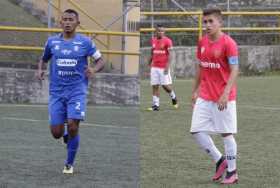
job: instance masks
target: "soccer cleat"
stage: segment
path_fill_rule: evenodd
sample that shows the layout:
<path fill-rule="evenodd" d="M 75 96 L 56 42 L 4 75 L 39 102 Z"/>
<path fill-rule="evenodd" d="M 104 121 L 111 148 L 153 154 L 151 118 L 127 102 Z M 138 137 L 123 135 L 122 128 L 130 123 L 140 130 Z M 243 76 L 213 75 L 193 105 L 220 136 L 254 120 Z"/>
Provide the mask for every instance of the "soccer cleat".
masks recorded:
<path fill-rule="evenodd" d="M 63 174 L 73 174 L 73 166 L 72 166 L 68 164 L 67 163 L 64 167 L 63 172 Z"/>
<path fill-rule="evenodd" d="M 159 111 L 159 106 L 153 105 L 153 106 L 147 109 L 149 111 Z"/>
<path fill-rule="evenodd" d="M 236 170 L 235 170 L 231 172 L 227 172 L 225 177 L 222 181 L 221 184 L 233 184 L 238 182 L 238 175 Z"/>
<path fill-rule="evenodd" d="M 224 156 L 222 156 L 220 160 L 216 163 L 216 170 L 215 174 L 212 178 L 213 181 L 216 181 L 220 179 L 227 168 L 227 162 Z"/>
<path fill-rule="evenodd" d="M 177 103 L 177 98 L 173 98 L 175 99 L 172 99 L 172 103 L 175 109 L 176 107 L 176 109 L 179 108 L 178 101 Z"/>

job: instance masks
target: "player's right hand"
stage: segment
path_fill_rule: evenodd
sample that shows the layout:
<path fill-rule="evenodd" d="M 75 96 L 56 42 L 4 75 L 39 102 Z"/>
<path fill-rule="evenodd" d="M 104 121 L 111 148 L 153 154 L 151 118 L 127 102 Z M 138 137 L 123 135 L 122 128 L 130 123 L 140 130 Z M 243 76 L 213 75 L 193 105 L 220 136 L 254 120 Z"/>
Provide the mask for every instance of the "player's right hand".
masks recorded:
<path fill-rule="evenodd" d="M 42 80 L 44 80 L 44 71 L 40 70 L 37 70 L 36 75 L 37 79 Z"/>
<path fill-rule="evenodd" d="M 192 93 L 192 95 L 191 102 L 193 108 L 195 104 L 198 97 L 198 92 L 196 91 Z"/>

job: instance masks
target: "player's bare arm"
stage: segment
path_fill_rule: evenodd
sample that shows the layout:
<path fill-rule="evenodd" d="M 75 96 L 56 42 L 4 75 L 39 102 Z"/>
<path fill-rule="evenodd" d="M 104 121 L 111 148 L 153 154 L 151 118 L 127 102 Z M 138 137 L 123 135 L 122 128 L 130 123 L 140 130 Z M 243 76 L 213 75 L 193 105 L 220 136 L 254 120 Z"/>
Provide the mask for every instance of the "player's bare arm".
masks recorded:
<path fill-rule="evenodd" d="M 198 97 L 199 90 L 200 80 L 200 66 L 197 62 L 195 65 L 195 69 L 196 71 L 193 84 L 192 93 L 192 105 L 194 105 L 196 101 L 196 100 Z"/>
<path fill-rule="evenodd" d="M 227 108 L 227 104 L 229 95 L 232 87 L 235 83 L 237 79 L 239 71 L 239 67 L 238 64 L 236 65 L 230 65 L 231 72 L 230 75 L 229 79 L 223 93 L 219 99 L 217 103 L 218 105 L 218 109 L 222 111 L 223 110 Z"/>
<path fill-rule="evenodd" d="M 153 58 L 152 59 L 153 53 L 153 49 L 151 49 L 151 53 L 148 63 L 149 66 L 151 66 Z"/>
<path fill-rule="evenodd" d="M 171 60 L 171 56 L 170 49 L 168 49 L 168 55 L 169 53 L 168 62 L 166 65 L 166 66 L 164 70 L 164 74 L 167 75 L 169 71 L 169 67 Z"/>
<path fill-rule="evenodd" d="M 88 66 L 85 72 L 86 72 L 87 77 L 89 77 L 89 78 L 93 76 L 95 73 L 99 72 L 104 68 L 105 64 L 105 63 L 102 58 L 97 58 L 99 59 L 95 60 L 95 66 L 93 67 Z"/>
<path fill-rule="evenodd" d="M 38 64 L 38 69 L 37 70 L 36 77 L 40 80 L 44 80 L 44 76 L 43 65 L 45 62 L 42 61 L 44 60 L 40 60 Z"/>

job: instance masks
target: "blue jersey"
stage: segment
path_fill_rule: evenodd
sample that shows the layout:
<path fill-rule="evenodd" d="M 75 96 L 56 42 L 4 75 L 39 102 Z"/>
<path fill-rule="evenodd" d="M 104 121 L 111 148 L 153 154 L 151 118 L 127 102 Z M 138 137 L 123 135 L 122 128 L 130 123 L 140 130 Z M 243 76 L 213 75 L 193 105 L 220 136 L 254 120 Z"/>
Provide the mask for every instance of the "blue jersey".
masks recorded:
<path fill-rule="evenodd" d="M 83 35 L 79 34 L 75 34 L 74 38 L 67 40 L 64 39 L 62 33 L 48 38 L 42 58 L 45 63 L 51 60 L 50 67 L 50 90 L 56 90 L 56 88 L 60 88 L 62 86 L 70 86 L 82 84 L 88 85 L 88 80 L 85 74 L 85 71 L 88 64 L 88 56 L 91 56 L 99 58 L 101 55 L 99 51 L 96 48 L 95 44 L 87 37 Z"/>

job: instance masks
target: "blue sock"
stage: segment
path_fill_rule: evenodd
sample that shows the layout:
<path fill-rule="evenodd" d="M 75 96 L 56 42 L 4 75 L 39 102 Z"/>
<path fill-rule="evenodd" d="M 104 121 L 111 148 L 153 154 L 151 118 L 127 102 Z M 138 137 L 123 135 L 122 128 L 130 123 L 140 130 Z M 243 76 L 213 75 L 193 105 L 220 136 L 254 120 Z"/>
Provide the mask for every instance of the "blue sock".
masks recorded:
<path fill-rule="evenodd" d="M 69 139 L 67 143 L 67 159 L 66 164 L 68 164 L 73 165 L 75 157 L 77 151 L 79 146 L 80 136 L 78 135 L 74 136 L 76 137 L 70 138 Z"/>

